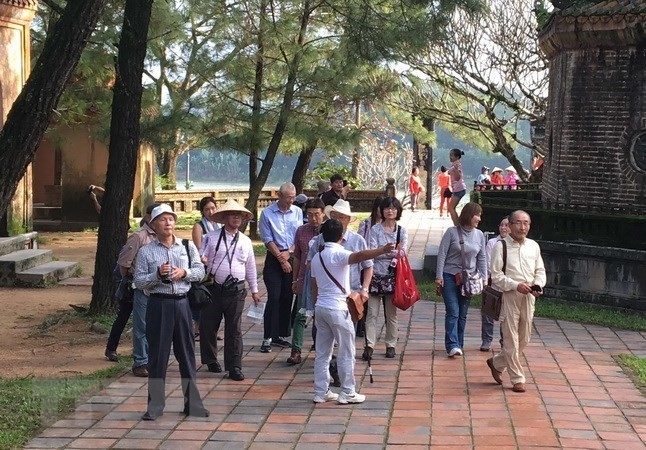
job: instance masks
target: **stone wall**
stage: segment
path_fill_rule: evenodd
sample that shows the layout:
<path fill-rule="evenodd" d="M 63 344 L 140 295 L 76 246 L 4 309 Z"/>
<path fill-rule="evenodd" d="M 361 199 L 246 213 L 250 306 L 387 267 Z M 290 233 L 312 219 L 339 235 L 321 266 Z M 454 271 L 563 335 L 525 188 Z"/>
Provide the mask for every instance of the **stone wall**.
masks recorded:
<path fill-rule="evenodd" d="M 646 312 L 646 251 L 632 250 L 547 241 L 539 241 L 547 273 L 546 296 L 566 300 L 593 303 L 608 306 L 627 308 Z"/>

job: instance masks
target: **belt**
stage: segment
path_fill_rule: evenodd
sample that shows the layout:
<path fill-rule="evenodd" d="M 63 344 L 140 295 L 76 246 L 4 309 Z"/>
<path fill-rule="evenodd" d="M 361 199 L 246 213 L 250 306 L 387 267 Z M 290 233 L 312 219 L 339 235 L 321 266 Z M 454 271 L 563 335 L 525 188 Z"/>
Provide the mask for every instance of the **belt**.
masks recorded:
<path fill-rule="evenodd" d="M 151 292 L 150 297 L 151 298 L 173 299 L 180 300 L 185 298 L 188 296 L 185 294 L 170 294 L 156 293 L 152 293 Z"/>

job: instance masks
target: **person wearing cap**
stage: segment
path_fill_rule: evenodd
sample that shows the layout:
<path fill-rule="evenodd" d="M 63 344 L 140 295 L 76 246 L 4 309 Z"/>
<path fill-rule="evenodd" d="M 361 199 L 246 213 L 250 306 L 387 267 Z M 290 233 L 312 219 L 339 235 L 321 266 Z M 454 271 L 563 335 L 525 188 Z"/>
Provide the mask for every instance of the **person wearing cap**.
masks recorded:
<path fill-rule="evenodd" d="M 314 364 L 314 403 L 324 403 L 328 401 L 336 401 L 340 404 L 357 404 L 365 401 L 365 396 L 356 392 L 356 381 L 354 376 L 355 358 L 355 329 L 348 308 L 346 298 L 352 288 L 350 281 L 350 272 L 360 263 L 390 252 L 394 249 L 394 245 L 389 243 L 378 248 L 353 252 L 343 247 L 344 227 L 339 220 L 331 218 L 321 225 L 321 235 L 325 244 L 317 249 L 317 253 L 311 263 L 312 287 L 316 302 L 315 311 L 317 326 L 316 353 Z M 329 365 L 331 360 L 335 341 L 338 345 L 337 367 L 341 384 L 341 392 L 337 394 L 329 390 Z M 344 200 L 339 200 L 336 205 L 343 210 L 343 215 L 349 218 L 349 205 L 338 204 Z M 328 212 L 333 211 L 328 207 Z"/>
<path fill-rule="evenodd" d="M 477 188 L 478 190 L 482 190 L 487 189 L 487 185 L 491 185 L 491 178 L 489 174 L 489 167 L 485 166 L 484 165 L 481 169 L 481 173 L 478 177 L 476 182 Z"/>
<path fill-rule="evenodd" d="M 502 169 L 498 167 L 494 167 L 491 174 L 491 183 L 493 187 L 493 189 L 499 190 L 504 183 L 504 180 L 502 176 Z"/>
<path fill-rule="evenodd" d="M 292 283 L 293 291 L 296 296 L 296 313 L 292 333 L 291 355 L 286 362 L 291 365 L 300 364 L 305 324 L 308 316 L 313 314 L 313 302 L 311 298 L 311 284 L 308 279 L 309 273 L 307 256 L 310 249 L 310 242 L 314 237 L 319 235 L 319 229 L 325 217 L 323 201 L 319 198 L 308 199 L 305 205 L 305 210 L 308 220 L 305 224 L 299 227 L 296 232 L 294 246 L 294 262 Z M 312 306 L 306 306 L 312 302 Z"/>
<path fill-rule="evenodd" d="M 201 311 L 200 324 L 202 335 L 200 349 L 202 364 L 207 365 L 209 372 L 222 373 L 222 368 L 217 359 L 217 335 L 223 316 L 225 320 L 224 349 L 224 369 L 228 371 L 230 380 L 243 381 L 242 362 L 243 345 L 241 327 L 241 320 L 245 302 L 246 292 L 244 282 L 247 281 L 255 304 L 260 302 L 254 253 L 251 240 L 238 230 L 243 222 L 252 219 L 253 214 L 234 200 L 230 199 L 212 216 L 214 221 L 224 225 L 221 229 L 210 233 L 207 245 L 203 253 L 207 263 L 207 273 L 215 280 L 210 288 L 213 302 Z"/>
<path fill-rule="evenodd" d="M 406 253 L 408 244 L 407 230 L 396 222 L 401 219 L 403 209 L 399 200 L 395 197 L 385 197 L 380 205 L 380 210 L 382 221 L 372 227 L 370 239 L 369 248 L 378 248 L 389 243 L 395 244 L 395 249 L 387 254 L 381 255 L 374 260 L 373 274 L 383 277 L 391 275 L 394 280 L 394 270 L 397 263 L 397 255 Z M 391 300 L 392 294 L 379 293 L 373 285 L 368 300 L 368 312 L 366 318 L 366 345 L 361 358 L 366 361 L 372 359 L 373 352 L 377 337 L 377 320 L 383 303 L 386 326 L 385 344 L 386 348 L 385 358 L 394 358 L 396 354 L 396 347 L 398 330 L 397 311 Z"/>
<path fill-rule="evenodd" d="M 303 222 L 305 225 L 308 221 L 307 217 L 305 214 L 305 207 L 304 209 L 305 204 L 308 200 L 308 198 L 306 194 L 301 193 L 297 195 L 294 201 L 294 205 L 300 208 L 303 212 Z"/>
<path fill-rule="evenodd" d="M 320 179 L 317 183 L 317 197 L 320 198 L 323 194 L 331 189 L 331 185 L 329 181 L 321 180 Z"/>
<path fill-rule="evenodd" d="M 146 335 L 149 347 L 148 370 L 148 406 L 142 420 L 155 420 L 162 415 L 165 407 L 165 384 L 171 346 L 178 363 L 184 397 L 184 415 L 206 417 L 210 414 L 204 407 L 195 382 L 196 376 L 195 349 L 190 305 L 187 296 L 191 283 L 201 281 L 204 277 L 205 272 L 197 249 L 191 241 L 187 241 L 187 247 L 174 234 L 177 217 L 169 205 L 163 203 L 152 210 L 150 226 L 156 232 L 156 239 L 141 248 L 137 256 L 134 282 L 137 289 L 146 290 L 150 293 L 146 314 Z"/>
<path fill-rule="evenodd" d="M 339 174 L 335 174 L 331 176 L 330 181 L 331 189 L 321 195 L 320 199 L 321 198 L 326 206 L 335 204 L 337 200 L 341 199 L 345 200 L 348 192 L 349 192 L 350 186 L 344 183 L 343 177 Z"/>
<path fill-rule="evenodd" d="M 291 345 L 285 338 L 291 335 L 291 312 L 293 296 L 292 285 L 292 255 L 296 230 L 303 222 L 303 211 L 293 204 L 296 197 L 296 189 L 292 183 L 288 182 L 280 186 L 277 202 L 263 209 L 259 221 L 259 231 L 267 249 L 267 253 L 263 270 L 263 278 L 267 291 L 267 301 L 264 314 L 264 333 L 260 351 L 264 353 L 270 353 L 272 345 L 290 349 Z"/>
<path fill-rule="evenodd" d="M 506 173 L 504 180 L 505 189 L 513 190 L 517 189 L 517 183 L 519 179 L 516 170 L 513 166 L 509 166 L 505 169 Z"/>
<path fill-rule="evenodd" d="M 147 377 L 148 351 L 148 346 L 146 338 L 146 312 L 148 296 L 144 290 L 134 289 L 131 301 L 120 300 L 118 315 L 114 322 L 106 345 L 105 356 L 109 361 L 118 361 L 119 357 L 116 352 L 121 335 L 131 314 L 133 315 L 133 361 L 132 370 L 134 375 L 140 377 Z M 140 248 L 155 240 L 155 232 L 149 225 L 152 211 L 160 203 L 153 203 L 147 207 L 141 226 L 129 236 L 126 242 L 120 251 L 117 262 L 119 273 L 126 283 L 132 284 L 136 258 Z"/>

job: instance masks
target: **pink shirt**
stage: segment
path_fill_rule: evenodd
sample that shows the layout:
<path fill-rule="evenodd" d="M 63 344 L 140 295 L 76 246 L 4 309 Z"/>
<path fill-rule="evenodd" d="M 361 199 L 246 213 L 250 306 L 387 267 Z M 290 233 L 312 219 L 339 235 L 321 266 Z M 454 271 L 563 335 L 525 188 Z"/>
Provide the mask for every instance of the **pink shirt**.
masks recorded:
<path fill-rule="evenodd" d="M 235 235 L 225 232 L 216 254 L 216 247 L 220 236 L 221 230 L 216 230 L 211 232 L 206 235 L 207 241 L 204 245 L 204 255 L 207 259 L 207 273 L 213 274 L 216 282 L 222 284 L 229 274 L 240 280 L 247 280 L 251 293 L 258 293 L 257 273 L 252 243 L 248 236 L 241 233 L 237 233 L 237 242 L 234 242 Z"/>
<path fill-rule="evenodd" d="M 451 185 L 453 193 L 460 192 L 466 190 L 466 185 L 463 178 L 462 173 L 462 168 L 461 163 L 459 160 L 447 170 L 451 178 Z M 459 168 L 459 171 L 455 168 Z"/>

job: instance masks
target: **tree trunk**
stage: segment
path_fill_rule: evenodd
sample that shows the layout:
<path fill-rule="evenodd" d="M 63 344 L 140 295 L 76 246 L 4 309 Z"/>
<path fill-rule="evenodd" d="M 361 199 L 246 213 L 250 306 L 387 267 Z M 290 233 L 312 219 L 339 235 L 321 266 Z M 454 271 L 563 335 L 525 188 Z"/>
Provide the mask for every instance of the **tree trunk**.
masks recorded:
<path fill-rule="evenodd" d="M 120 250 L 126 239 L 129 226 L 129 211 L 133 194 L 139 144 L 143 70 L 147 44 L 147 37 L 153 0 L 126 0 L 124 19 L 119 45 L 112 108 L 108 167 L 105 186 L 105 194 L 101 210 L 90 313 L 96 314 L 105 312 L 112 308 L 113 280 L 112 273 Z"/>
<path fill-rule="evenodd" d="M 310 1 L 305 1 L 303 7 L 303 14 L 301 18 L 298 40 L 299 49 L 295 54 L 290 64 L 280 111 L 279 116 L 260 171 L 254 185 L 250 186 L 248 205 L 255 205 L 266 182 L 286 129 L 291 109 L 298 72 L 303 53 L 303 49 L 305 37 L 311 13 L 310 5 Z"/>
<path fill-rule="evenodd" d="M 313 138 L 313 141 L 301 151 L 297 160 L 293 173 L 292 182 L 296 188 L 296 192 L 299 193 L 303 191 L 305 184 L 305 178 L 315 150 L 317 146 L 318 140 Z"/>
<path fill-rule="evenodd" d="M 262 88 L 264 77 L 264 43 L 265 15 L 267 7 L 267 0 L 262 0 L 260 6 L 256 61 L 253 96 L 251 130 L 251 143 L 249 157 L 249 184 L 250 188 L 256 184 L 258 169 L 258 157 L 262 146 L 261 129 Z M 258 238 L 258 214 L 257 201 L 252 204 L 249 201 L 246 206 L 252 213 L 254 219 L 250 224 L 249 235 L 254 238 Z"/>
<path fill-rule="evenodd" d="M 528 182 L 528 175 L 525 170 L 521 161 L 517 157 L 514 150 L 507 139 L 504 132 L 503 128 L 495 114 L 493 109 L 487 109 L 486 115 L 490 123 L 490 130 L 492 131 L 495 141 L 495 145 L 493 151 L 495 153 L 500 153 L 507 158 L 511 165 L 515 168 L 520 179 L 524 182 Z"/>
<path fill-rule="evenodd" d="M 360 146 L 360 142 L 357 142 L 353 150 L 352 157 L 351 173 L 351 177 L 356 179 L 358 178 L 360 161 L 360 152 L 359 154 Z M 357 99 L 355 102 L 355 125 L 357 130 L 359 130 L 361 126 L 361 101 Z"/>
<path fill-rule="evenodd" d="M 175 190 L 177 187 L 177 161 L 181 153 L 174 149 L 172 150 L 163 152 L 162 156 L 158 165 L 160 175 L 162 178 L 162 188 L 166 190 Z"/>
<path fill-rule="evenodd" d="M 108 0 L 70 0 L 51 33 L 46 39 L 43 50 L 35 64 L 34 68 L 19 96 L 15 101 L 0 132 L 0 209 L 0 217 L 5 216 L 17 186 L 31 162 L 47 128 L 60 97 L 76 66 L 83 50 Z"/>

